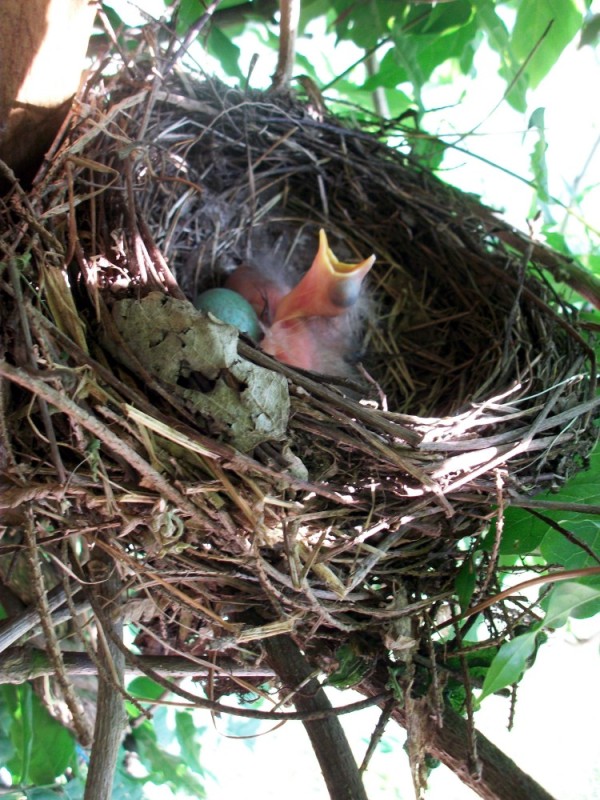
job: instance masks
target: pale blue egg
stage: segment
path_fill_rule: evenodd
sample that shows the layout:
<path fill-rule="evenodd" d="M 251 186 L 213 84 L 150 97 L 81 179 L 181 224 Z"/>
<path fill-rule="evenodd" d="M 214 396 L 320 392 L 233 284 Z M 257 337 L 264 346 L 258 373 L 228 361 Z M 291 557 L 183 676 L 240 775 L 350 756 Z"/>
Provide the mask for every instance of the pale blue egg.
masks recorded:
<path fill-rule="evenodd" d="M 197 296 L 195 302 L 196 308 L 211 313 L 219 319 L 235 327 L 241 332 L 247 335 L 255 341 L 260 340 L 261 330 L 257 314 L 247 300 L 241 295 L 234 291 L 224 288 L 215 288 L 206 291 Z"/>

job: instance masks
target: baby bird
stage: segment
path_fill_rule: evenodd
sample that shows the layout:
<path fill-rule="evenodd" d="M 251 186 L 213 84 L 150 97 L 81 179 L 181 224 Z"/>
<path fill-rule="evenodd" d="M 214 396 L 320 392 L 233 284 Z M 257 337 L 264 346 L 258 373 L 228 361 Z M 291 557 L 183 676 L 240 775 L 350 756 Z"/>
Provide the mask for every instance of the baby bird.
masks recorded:
<path fill-rule="evenodd" d="M 264 333 L 259 345 L 263 351 L 291 366 L 331 375 L 351 375 L 346 357 L 351 354 L 354 345 L 357 320 L 350 313 L 359 299 L 362 282 L 376 260 L 373 255 L 357 264 L 346 263 L 339 260 L 329 247 L 325 230 L 319 231 L 319 248 L 312 265 L 293 288 L 277 275 L 269 274 L 257 267 L 244 265 L 235 270 L 225 283 L 225 288 L 239 294 L 252 306 Z"/>

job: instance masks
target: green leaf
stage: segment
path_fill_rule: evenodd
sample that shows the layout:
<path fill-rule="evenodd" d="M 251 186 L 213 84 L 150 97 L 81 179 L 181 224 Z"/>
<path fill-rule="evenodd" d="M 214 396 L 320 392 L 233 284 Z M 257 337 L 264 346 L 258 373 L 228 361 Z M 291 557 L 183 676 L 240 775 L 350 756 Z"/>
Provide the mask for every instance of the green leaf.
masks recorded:
<path fill-rule="evenodd" d="M 575 256 L 569 245 L 564 234 L 556 230 L 551 230 L 549 225 L 548 230 L 544 229 L 543 232 L 547 245 L 553 249 L 570 257 Z"/>
<path fill-rule="evenodd" d="M 127 686 L 127 692 L 137 698 L 140 698 L 152 700 L 158 700 L 165 692 L 165 688 L 153 680 L 145 676 L 140 676 L 133 679 Z"/>
<path fill-rule="evenodd" d="M 28 684 L 22 684 L 17 691 L 18 702 L 10 733 L 14 749 L 14 755 L 7 765 L 16 782 L 38 785 L 52 783 L 56 777 L 62 776 L 67 768 L 75 765 L 75 743 L 70 733 L 51 716 Z"/>
<path fill-rule="evenodd" d="M 455 588 L 458 597 L 461 610 L 464 611 L 469 605 L 475 588 L 476 582 L 477 572 L 474 566 L 473 559 L 470 555 L 463 563 L 458 573 L 455 584 Z"/>
<path fill-rule="evenodd" d="M 545 109 L 540 107 L 534 110 L 530 117 L 528 124 L 528 130 L 536 130 L 538 134 L 538 138 L 534 145 L 530 160 L 534 181 L 536 188 L 537 198 L 543 203 L 548 203 L 550 199 L 548 187 L 548 170 L 545 156 L 548 147 L 545 135 Z M 534 206 L 531 211 L 532 217 L 537 209 Z"/>
<path fill-rule="evenodd" d="M 395 49 L 390 49 L 381 60 L 378 71 L 364 82 L 361 88 L 370 91 L 379 87 L 390 88 L 394 88 L 408 79 L 408 75 L 404 67 L 401 66 L 396 56 Z"/>
<path fill-rule="evenodd" d="M 503 536 L 499 551 L 503 554 L 519 554 L 524 555 L 536 552 L 545 538 L 553 529 L 545 522 L 526 509 L 508 507 L 505 512 Z M 558 492 L 547 492 L 536 496 L 536 500 L 581 504 L 600 505 L 600 443 L 598 443 L 589 458 L 589 470 L 577 472 Z M 541 509 L 544 515 L 564 525 L 572 522 L 581 523 L 583 512 L 571 511 L 549 510 Z M 491 548 L 496 530 L 492 529 L 486 538 L 484 546 L 486 550 Z M 555 546 L 552 537 L 548 538 L 547 547 Z"/>
<path fill-rule="evenodd" d="M 177 20 L 178 24 L 178 32 L 182 33 L 187 31 L 199 18 L 204 12 L 204 10 L 197 0 L 181 0 L 178 9 L 178 16 Z M 173 5 L 173 0 L 166 0 L 167 5 Z"/>
<path fill-rule="evenodd" d="M 347 0 L 334 0 L 333 6 L 337 12 L 334 23 L 334 28 L 339 39 L 350 40 L 363 50 L 368 50 L 375 46 L 388 31 L 399 10 L 398 0 L 371 0 L 367 2 L 355 3 L 349 8 Z"/>
<path fill-rule="evenodd" d="M 161 748 L 158 744 L 156 731 L 150 722 L 146 721 L 135 729 L 133 733 L 139 758 L 150 774 L 152 782 L 160 785 L 165 784 L 174 791 L 186 790 L 198 798 L 206 797 L 204 786 L 190 771 L 179 755 L 174 755 Z"/>
<path fill-rule="evenodd" d="M 398 118 L 413 105 L 412 99 L 406 94 L 399 89 L 391 90 L 386 89 L 384 92 L 391 118 Z"/>
<path fill-rule="evenodd" d="M 450 3 L 439 4 L 431 8 L 423 27 L 423 32 L 440 34 L 458 27 L 465 25 L 472 17 L 473 11 L 471 0 L 455 0 Z"/>
<path fill-rule="evenodd" d="M 104 0 L 102 4 L 103 11 L 106 15 L 109 22 L 115 31 L 118 31 L 123 26 L 123 22 L 117 10 L 113 7 L 113 3 L 108 0 Z M 102 31 L 101 35 L 94 32 L 94 35 L 100 35 L 105 36 L 106 34 Z"/>
<path fill-rule="evenodd" d="M 506 687 L 519 682 L 527 667 L 528 662 L 535 650 L 537 631 L 531 631 L 507 642 L 502 645 L 487 672 L 479 699 L 480 703 L 485 697 L 497 692 Z"/>
<path fill-rule="evenodd" d="M 500 548 L 500 553 L 504 555 L 511 554 L 529 554 L 536 551 L 548 530 L 548 524 L 542 521 L 525 509 L 509 507 L 504 511 L 504 526 Z M 493 546 L 496 530 L 493 524 L 483 546 L 487 552 Z"/>
<path fill-rule="evenodd" d="M 13 757 L 15 752 L 14 746 L 11 740 L 10 733 L 14 719 L 9 709 L 6 699 L 7 693 L 16 693 L 16 687 L 9 685 L 4 686 L 0 686 L 0 764 L 6 765 Z"/>
<path fill-rule="evenodd" d="M 407 33 L 401 24 L 397 24 L 392 30 L 392 34 L 396 47 L 393 52 L 397 64 L 405 70 L 414 87 L 417 94 L 421 89 L 437 67 L 449 60 L 454 59 L 457 65 L 464 62 L 465 49 L 471 47 L 473 42 L 477 37 L 479 29 L 475 17 L 464 25 L 450 29 L 441 34 L 431 34 L 417 36 Z"/>
<path fill-rule="evenodd" d="M 517 16 L 511 39 L 513 51 L 522 64 L 531 56 L 525 67 L 531 87 L 535 88 L 548 73 L 566 46 L 579 31 L 582 23 L 582 14 L 574 0 L 527 0 L 518 4 Z"/>
<path fill-rule="evenodd" d="M 239 66 L 240 48 L 236 45 L 217 27 L 212 27 L 206 42 L 206 46 L 209 53 L 218 59 L 226 73 L 243 81 L 245 77 L 241 71 Z"/>
<path fill-rule="evenodd" d="M 592 616 L 600 611 L 600 580 L 596 586 L 586 585 L 580 582 L 566 581 L 555 585 L 549 595 L 541 604 L 546 610 L 546 615 L 543 622 L 544 627 L 555 628 L 560 627 L 566 623 L 569 617 L 584 618 Z"/>
<path fill-rule="evenodd" d="M 580 519 L 559 520 L 559 524 L 566 530 L 567 534 L 572 534 L 573 539 L 568 538 L 568 536 L 552 528 L 548 530 L 541 542 L 540 549 L 541 553 L 547 562 L 551 564 L 559 564 L 566 569 L 577 569 L 598 566 L 600 557 L 600 520 L 586 519 L 580 514 Z M 596 559 L 582 548 L 578 542 L 585 544 L 592 553 L 596 554 Z"/>
<path fill-rule="evenodd" d="M 187 711 L 177 711 L 175 715 L 175 733 L 181 752 L 181 757 L 185 764 L 193 771 L 201 775 L 206 774 L 201 765 L 200 758 L 201 746 L 200 748 L 199 738 L 205 729 L 197 730 L 193 717 L 191 713 Z"/>
<path fill-rule="evenodd" d="M 346 689 L 359 684 L 367 673 L 370 667 L 364 657 L 357 653 L 354 647 L 350 644 L 344 644 L 337 649 L 335 655 L 338 662 L 338 667 L 327 679 L 326 683 L 339 689 Z"/>

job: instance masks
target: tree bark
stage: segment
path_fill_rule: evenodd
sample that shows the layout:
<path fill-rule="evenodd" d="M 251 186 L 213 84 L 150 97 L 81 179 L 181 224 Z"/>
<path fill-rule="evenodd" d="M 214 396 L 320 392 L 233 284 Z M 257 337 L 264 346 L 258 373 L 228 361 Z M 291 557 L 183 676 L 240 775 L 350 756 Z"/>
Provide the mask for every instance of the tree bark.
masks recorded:
<path fill-rule="evenodd" d="M 327 718 L 303 722 L 324 776 L 331 800 L 367 800 L 367 796 L 353 755 L 338 717 L 332 713 Z M 299 712 L 332 709 L 329 699 L 317 680 L 309 677 L 314 671 L 290 636 L 280 635 L 265 640 L 267 659 L 288 690 L 293 693 L 292 701 Z"/>
<path fill-rule="evenodd" d="M 24 183 L 30 182 L 66 116 L 73 96 L 78 88 L 95 12 L 95 4 L 87 0 L 2 0 L 0 17 L 0 156 Z M 6 190 L 7 186 L 0 185 L 0 191 Z"/>

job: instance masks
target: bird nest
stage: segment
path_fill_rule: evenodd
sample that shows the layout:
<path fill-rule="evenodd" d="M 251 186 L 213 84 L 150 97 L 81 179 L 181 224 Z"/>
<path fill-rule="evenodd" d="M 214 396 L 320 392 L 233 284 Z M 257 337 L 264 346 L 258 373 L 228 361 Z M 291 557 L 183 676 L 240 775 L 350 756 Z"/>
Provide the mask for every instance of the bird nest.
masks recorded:
<path fill-rule="evenodd" d="M 113 557 L 128 588 L 128 617 L 138 625 L 137 645 L 143 653 L 171 652 L 244 666 L 261 659 L 263 637 L 286 630 L 322 656 L 356 635 L 373 658 L 402 650 L 414 651 L 452 606 L 461 569 L 511 501 L 558 484 L 584 464 L 594 438 L 589 420 L 594 407 L 593 355 L 570 308 L 543 278 L 543 270 L 561 263 L 560 257 L 512 229 L 474 198 L 445 184 L 405 153 L 382 142 L 383 129 L 361 130 L 296 99 L 234 89 L 181 74 L 162 81 L 144 59 L 110 77 L 94 77 L 67 123 L 60 144 L 29 195 L 15 188 L 1 207 L 3 249 L 9 256 L 0 274 L 4 390 L 0 447 L 4 485 L 3 553 L 17 553 L 22 525 L 33 525 L 38 545 L 57 563 L 84 562 L 98 546 Z M 194 296 L 246 260 L 276 256 L 283 266 L 315 249 L 319 228 L 326 229 L 334 253 L 352 259 L 377 256 L 364 288 L 368 299 L 351 368 L 336 377 L 304 372 L 274 359 L 230 327 L 193 308 Z M 497 590 L 494 548 L 489 546 L 474 577 L 473 601 L 483 601 Z M 527 611 L 509 605 L 488 615 L 496 638 Z M 73 539 L 81 543 L 67 554 L 61 545 Z"/>

